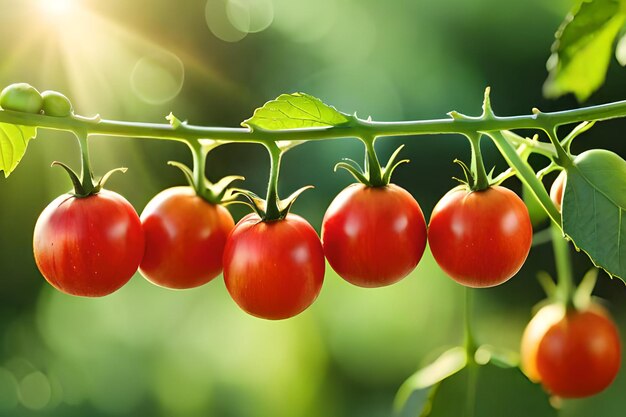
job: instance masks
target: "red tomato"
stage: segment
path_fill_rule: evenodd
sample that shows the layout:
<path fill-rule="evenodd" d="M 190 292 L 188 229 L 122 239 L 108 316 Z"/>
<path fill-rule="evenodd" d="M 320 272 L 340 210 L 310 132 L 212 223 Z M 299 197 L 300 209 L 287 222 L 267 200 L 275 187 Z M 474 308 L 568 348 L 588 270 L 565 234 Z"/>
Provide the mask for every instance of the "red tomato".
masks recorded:
<path fill-rule="evenodd" d="M 324 217 L 322 229 L 322 238 L 325 255 L 333 269 L 343 278 L 352 284 L 363 287 L 379 287 L 392 284 L 402 279 L 416 267 L 422 256 L 426 245 L 426 226 L 424 216 L 417 202 L 406 190 L 393 184 L 383 187 L 369 187 L 362 184 L 353 184 L 345 189 L 333 200 Z"/>
<path fill-rule="evenodd" d="M 34 254 L 38 268 L 49 283 L 62 292 L 74 295 L 92 297 L 108 295 L 123 286 L 136 272 L 144 252 L 144 237 L 139 217 L 128 201 L 115 192 L 103 190 L 96 194 L 82 199 L 69 194 L 62 195 L 49 204 L 40 216 L 36 224 L 34 234 Z"/>
<path fill-rule="evenodd" d="M 559 212 L 561 210 L 564 189 L 567 176 L 566 175 L 566 171 L 562 170 L 553 183 L 550 190 L 550 196 Z"/>
<path fill-rule="evenodd" d="M 457 187 L 446 194 L 437 204 L 432 213 L 428 231 L 429 244 L 433 255 L 438 264 L 448 275 L 461 284 L 471 287 L 490 287 L 503 283 L 517 273 L 527 258 L 532 243 L 532 227 L 527 209 L 522 200 L 513 192 L 503 187 L 494 186 L 485 190 L 469 192 L 463 187 Z"/>
<path fill-rule="evenodd" d="M 529 323 L 523 335 L 521 352 L 523 369 L 532 380 L 542 383 L 547 390 L 555 395 L 566 398 L 579 398 L 596 394 L 608 387 L 615 378 L 619 370 L 621 362 L 621 349 L 618 331 L 615 325 L 604 310 L 599 305 L 583 311 L 570 310 L 566 312 L 564 307 L 559 305 L 550 305 L 541 309 Z"/>
<path fill-rule="evenodd" d="M 227 236 L 234 227 L 234 222 L 228 210 L 220 205 L 210 204 L 196 194 L 192 187 L 174 187 L 161 192 L 150 201 L 142 213 L 141 218 L 146 240 L 145 253 L 139 269 L 143 276 L 154 284 L 168 288 L 179 289 L 193 288 L 207 283 L 222 272 L 222 258 Z"/>
<path fill-rule="evenodd" d="M 303 311 L 314 302 L 320 292 L 324 278 L 325 264 L 322 246 L 316 232 L 306 220 L 294 214 L 288 214 L 285 219 L 271 222 L 262 222 L 257 214 L 253 213 L 244 217 L 234 228 L 227 240 L 223 259 L 225 284 L 233 300 L 246 312 L 257 317 L 274 320 L 292 317 Z"/>

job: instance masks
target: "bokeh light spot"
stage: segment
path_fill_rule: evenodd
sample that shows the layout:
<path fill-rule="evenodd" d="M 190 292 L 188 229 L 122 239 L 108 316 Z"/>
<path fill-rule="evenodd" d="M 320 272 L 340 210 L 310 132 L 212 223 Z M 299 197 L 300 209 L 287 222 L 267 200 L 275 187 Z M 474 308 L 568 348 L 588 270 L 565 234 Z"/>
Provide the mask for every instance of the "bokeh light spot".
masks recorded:
<path fill-rule="evenodd" d="M 27 375 L 19 382 L 19 398 L 22 404 L 27 408 L 34 410 L 39 410 L 44 408 L 49 402 L 51 398 L 51 387 L 47 377 L 42 373 L 37 371 Z"/>
<path fill-rule="evenodd" d="M 274 9 L 271 0 L 228 0 L 226 7 L 226 13 L 229 21 L 235 28 L 243 32 L 254 33 L 262 31 L 270 26 L 274 18 Z"/>
<path fill-rule="evenodd" d="M 184 66 L 181 60 L 175 55 L 167 51 L 163 51 L 142 58 L 137 62 L 131 74 L 131 85 L 134 93 L 143 101 L 149 104 L 157 105 L 166 103 L 176 97 L 181 91 L 184 81 Z"/>
<path fill-rule="evenodd" d="M 237 29 L 231 22 L 227 14 L 227 0 L 208 0 L 205 9 L 205 19 L 208 27 L 213 34 L 218 38 L 224 41 L 231 42 L 237 42 L 245 38 L 248 32 Z"/>

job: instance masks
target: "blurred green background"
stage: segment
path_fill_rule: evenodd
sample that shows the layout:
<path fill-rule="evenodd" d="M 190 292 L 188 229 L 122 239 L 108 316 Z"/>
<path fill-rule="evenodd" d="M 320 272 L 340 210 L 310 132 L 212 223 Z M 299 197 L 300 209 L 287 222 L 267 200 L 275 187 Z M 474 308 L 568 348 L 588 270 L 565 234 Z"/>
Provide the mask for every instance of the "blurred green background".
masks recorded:
<path fill-rule="evenodd" d="M 54 159 L 78 165 L 78 149 L 69 135 L 44 131 L 30 145 L 23 162 L 8 180 L 0 180 L 0 416 L 218 416 L 222 417 L 389 416 L 395 391 L 410 374 L 462 339 L 463 289 L 440 271 L 428 253 L 413 274 L 393 287 L 371 290 L 350 286 L 329 270 L 318 301 L 300 317 L 271 323 L 245 315 L 230 299 L 220 278 L 199 289 L 175 292 L 153 286 L 137 275 L 119 292 L 102 299 L 76 299 L 53 290 L 38 273 L 31 252 L 32 231 L 38 215 L 51 199 L 71 187 L 63 171 L 47 168 Z M 494 110 L 501 115 L 528 113 L 534 105 L 546 111 L 578 106 L 572 97 L 547 102 L 540 94 L 553 35 L 571 5 L 570 0 L 509 2 L 493 0 L 388 1 L 358 0 L 169 0 L 0 0 L 0 85 L 27 81 L 41 90 L 55 89 L 68 94 L 79 114 L 134 121 L 162 122 L 169 111 L 195 124 L 235 126 L 261 104 L 283 92 L 305 91 L 344 111 L 383 120 L 439 118 L 452 109 L 477 115 L 485 86 L 491 85 Z M 96 137 L 91 142 L 95 169 L 99 175 L 116 166 L 129 166 L 128 174 L 113 177 L 108 187 L 125 195 L 139 211 L 160 189 L 184 183 L 179 171 L 164 164 L 171 159 L 191 162 L 185 146 L 161 141 Z M 498 288 L 477 291 L 475 319 L 479 341 L 516 350 L 532 306 L 544 296 L 535 279 L 537 270 L 555 272 L 550 245 L 534 247 L 527 263 L 516 277 Z M 348 139 L 300 145 L 285 157 L 280 187 L 283 195 L 307 183 L 317 187 L 302 196 L 293 209 L 319 229 L 326 206 L 351 179 L 346 173 L 332 173 L 333 164 L 343 157 L 362 158 L 360 144 Z M 398 169 L 394 180 L 416 196 L 427 218 L 437 200 L 455 184 L 450 177 L 460 173 L 451 161 L 456 157 L 470 158 L 466 140 L 451 135 L 381 140 L 378 146 L 384 159 L 402 142 L 411 164 Z M 267 180 L 268 157 L 257 145 L 227 145 L 211 153 L 207 172 L 211 180 L 229 174 L 244 174 L 248 188 L 262 194 Z M 626 369 L 608 390 L 592 399 L 564 402 L 562 416 L 624 416 Z M 576 143 L 577 150 L 601 146 L 625 155 L 624 120 L 601 123 Z M 626 287 L 602 274 L 596 293 L 607 300 L 622 331 L 626 335 Z M 624 70 L 612 62 L 606 84 L 586 105 L 626 98 Z M 579 279 L 591 265 L 587 258 L 575 254 L 575 270 Z M 485 143 L 487 164 L 504 167 L 494 148 Z M 495 391 L 494 396 L 516 398 L 517 392 Z M 519 192 L 519 183 L 512 179 L 507 184 Z M 245 212 L 234 207 L 236 218 Z"/>

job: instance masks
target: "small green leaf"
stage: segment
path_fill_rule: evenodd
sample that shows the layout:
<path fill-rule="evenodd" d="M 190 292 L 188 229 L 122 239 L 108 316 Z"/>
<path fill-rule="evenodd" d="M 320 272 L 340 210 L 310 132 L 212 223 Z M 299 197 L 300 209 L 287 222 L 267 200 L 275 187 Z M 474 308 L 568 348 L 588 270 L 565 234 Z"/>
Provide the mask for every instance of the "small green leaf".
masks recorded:
<path fill-rule="evenodd" d="M 562 224 L 565 235 L 569 237 L 577 247 L 587 253 L 595 265 L 603 269 L 608 273 L 624 280 L 626 276 L 626 162 L 618 155 L 610 151 L 595 149 L 583 153 L 576 157 L 572 166 L 567 169 L 567 180 L 564 191 L 562 209 Z"/>
<path fill-rule="evenodd" d="M 603 84 L 612 53 L 614 41 L 626 19 L 626 3 L 622 0 L 584 0 L 577 4 L 567 16 L 555 35 L 556 39 L 552 47 L 552 54 L 547 63 L 549 75 L 544 85 L 544 95 L 549 98 L 556 98 L 570 92 L 574 93 L 579 101 L 584 101 Z"/>
<path fill-rule="evenodd" d="M 242 126 L 254 129 L 277 130 L 318 127 L 328 127 L 341 125 L 348 122 L 348 118 L 333 107 L 326 105 L 320 100 L 310 95 L 303 93 L 282 94 L 276 99 L 268 102 L 260 108 L 256 109 L 252 117 L 242 122 Z"/>
<path fill-rule="evenodd" d="M 37 133 L 36 127 L 26 126 L 20 126 L 4 123 L 0 123 L 0 170 L 4 171 L 5 178 L 9 176 L 15 169 L 26 152 L 28 141 L 34 138 Z"/>

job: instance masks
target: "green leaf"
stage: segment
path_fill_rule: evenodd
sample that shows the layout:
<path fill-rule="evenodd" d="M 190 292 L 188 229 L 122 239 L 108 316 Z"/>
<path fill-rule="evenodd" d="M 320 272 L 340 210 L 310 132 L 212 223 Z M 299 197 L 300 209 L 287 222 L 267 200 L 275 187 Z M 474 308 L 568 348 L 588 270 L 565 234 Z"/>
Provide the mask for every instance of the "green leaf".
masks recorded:
<path fill-rule="evenodd" d="M 518 417 L 537 416 L 546 417 L 557 416 L 557 411 L 550 405 L 548 396 L 539 385 L 534 384 L 525 377 L 518 367 L 512 367 L 492 356 L 488 361 L 483 364 L 471 363 L 463 366 L 424 389 L 414 391 L 408 401 L 406 407 L 402 409 L 401 416 L 439 417 L 462 416 L 497 416 Z M 437 365 L 438 360 L 431 366 Z"/>
<path fill-rule="evenodd" d="M 548 396 L 539 385 L 532 384 L 518 368 L 501 367 L 491 362 L 484 365 L 470 365 L 441 383 L 431 405 L 431 410 L 427 417 L 473 416 L 477 417 L 488 416 L 496 416 L 519 417 L 538 416 L 545 417 L 557 416 L 557 411 L 551 407 Z"/>
<path fill-rule="evenodd" d="M 465 349 L 461 347 L 455 347 L 445 352 L 441 355 L 431 364 L 419 370 L 406 380 L 399 389 L 394 400 L 394 408 L 397 414 L 409 410 L 417 410 L 421 413 L 428 409 L 429 403 L 436 391 L 439 384 L 447 378 L 463 369 L 466 365 L 467 361 Z"/>
<path fill-rule="evenodd" d="M 621 66 L 626 66 L 626 35 L 622 36 L 617 45 L 616 50 L 616 57 Z"/>
<path fill-rule="evenodd" d="M 612 53 L 612 49 L 615 39 L 626 20 L 626 3 L 622 0 L 583 0 L 569 13 L 555 35 L 556 39 L 552 47 L 552 54 L 547 63 L 549 75 L 544 85 L 544 95 L 549 98 L 556 98 L 570 92 L 574 93 L 579 101 L 584 101 L 603 84 Z"/>
<path fill-rule="evenodd" d="M 12 173 L 19 163 L 26 151 L 29 140 L 33 139 L 37 133 L 36 127 L 26 126 L 20 126 L 4 123 L 0 123 L 0 170 L 4 171 L 5 179 Z"/>
<path fill-rule="evenodd" d="M 583 153 L 576 157 L 572 166 L 567 169 L 567 179 L 564 192 L 562 208 L 562 224 L 564 232 L 573 242 L 577 248 L 586 252 L 595 265 L 603 269 L 608 273 L 624 280 L 626 276 L 626 162 L 618 155 L 610 151 L 595 149 Z"/>
<path fill-rule="evenodd" d="M 256 109 L 252 117 L 242 122 L 242 126 L 254 129 L 277 130 L 318 127 L 328 127 L 341 125 L 348 122 L 348 118 L 333 107 L 326 105 L 320 100 L 310 95 L 303 93 L 282 94 L 276 99 L 268 102 L 260 108 Z"/>

